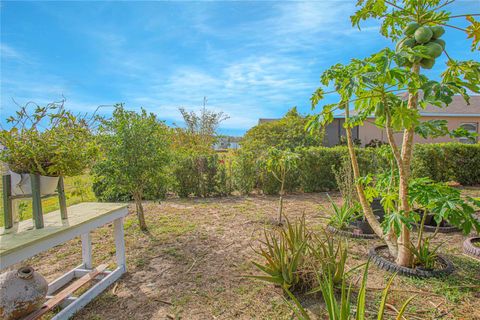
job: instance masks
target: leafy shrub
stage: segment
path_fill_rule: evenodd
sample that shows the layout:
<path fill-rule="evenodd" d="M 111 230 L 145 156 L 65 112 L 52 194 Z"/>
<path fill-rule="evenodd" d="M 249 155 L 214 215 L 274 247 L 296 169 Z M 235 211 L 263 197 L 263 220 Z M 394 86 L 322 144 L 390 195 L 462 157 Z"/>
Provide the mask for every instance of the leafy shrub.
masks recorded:
<path fill-rule="evenodd" d="M 174 189 L 180 197 L 187 197 L 191 195 L 201 197 L 229 195 L 232 191 L 231 174 L 225 163 L 225 159 L 220 159 L 218 155 L 214 154 L 187 154 L 177 155 L 173 170 L 175 185 Z"/>
<path fill-rule="evenodd" d="M 21 107 L 14 115 L 7 118 L 7 123 L 11 124 L 11 128 L 7 130 L 0 130 L 0 144 L 4 147 L 0 151 L 0 161 L 7 163 L 12 171 L 19 173 L 29 173 L 50 176 L 74 176 L 82 174 L 94 161 L 98 153 L 98 148 L 91 130 L 96 117 L 88 118 L 82 115 L 75 115 L 64 108 L 64 101 L 50 103 L 45 106 L 39 106 L 32 102 Z"/>
<path fill-rule="evenodd" d="M 305 127 L 309 120 L 309 117 L 303 117 L 297 112 L 296 108 L 292 108 L 283 118 L 274 121 L 262 123 L 250 129 L 245 135 L 241 142 L 242 149 L 251 152 L 257 153 L 267 150 L 271 147 L 282 149 L 288 149 L 292 150 L 298 147 L 321 146 L 323 141 L 323 135 L 320 131 L 310 134 L 305 131 Z"/>
<path fill-rule="evenodd" d="M 428 177 L 435 181 L 439 181 L 443 182 L 450 181 L 456 181 L 464 185 L 473 185 L 480 184 L 480 144 L 444 143 L 436 144 L 419 144 L 415 145 L 413 161 L 412 162 L 413 174 L 417 177 Z"/>
<path fill-rule="evenodd" d="M 252 152 L 245 151 L 240 149 L 233 154 L 232 165 L 232 176 L 234 187 L 243 194 L 248 194 L 255 188 L 257 180 L 257 164 L 255 156 Z"/>
<path fill-rule="evenodd" d="M 299 185 L 302 190 L 306 192 L 313 192 L 335 190 L 338 188 L 334 170 L 332 170 L 332 165 L 339 164 L 348 156 L 348 151 L 347 147 L 341 146 L 335 147 L 320 147 L 302 148 L 297 150 L 301 155 L 301 159 L 299 162 Z M 360 168 L 362 174 L 366 174 L 369 172 L 376 172 L 384 163 L 380 160 L 377 152 L 371 148 L 366 149 L 362 148 L 356 149 Z"/>

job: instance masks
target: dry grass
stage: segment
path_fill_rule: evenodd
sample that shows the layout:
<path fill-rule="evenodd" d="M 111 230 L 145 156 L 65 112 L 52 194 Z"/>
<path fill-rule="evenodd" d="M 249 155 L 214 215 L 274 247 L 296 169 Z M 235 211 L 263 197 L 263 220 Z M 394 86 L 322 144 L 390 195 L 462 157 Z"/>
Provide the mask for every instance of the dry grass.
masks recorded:
<path fill-rule="evenodd" d="M 160 204 L 148 202 L 145 207 L 149 233 L 140 233 L 133 211 L 125 220 L 128 273 L 80 312 L 75 319 L 258 319 L 291 319 L 292 313 L 286 305 L 279 290 L 271 286 L 241 276 L 256 273 L 250 262 L 256 258 L 251 246 L 256 246 L 266 221 L 276 217 L 277 198 L 268 196 L 252 196 L 203 199 L 170 199 Z M 442 252 L 453 260 L 457 269 L 455 273 L 446 279 L 415 280 L 399 277 L 395 279 L 392 292 L 388 302 L 398 308 L 401 301 L 413 294 L 419 294 L 409 309 L 407 319 L 480 319 L 480 263 L 462 255 L 462 234 L 441 235 L 437 241 L 447 241 Z M 51 280 L 80 262 L 80 241 L 76 239 L 27 261 Z M 317 231 L 326 223 L 328 201 L 325 193 L 289 195 L 285 201 L 285 213 L 292 218 L 306 214 L 308 225 Z M 106 226 L 93 233 L 94 263 L 114 262 L 114 250 L 111 226 Z M 349 266 L 354 266 L 365 261 L 367 251 L 377 241 L 351 240 L 349 249 L 350 253 Z M 372 266 L 369 272 L 369 288 L 382 288 L 388 275 Z M 323 319 L 321 298 L 310 296 L 302 300 L 308 309 Z M 374 306 L 379 299 L 381 290 L 370 290 L 369 305 Z M 472 195 L 480 196 L 480 188 L 464 191 Z M 333 193 L 333 198 L 339 201 L 339 194 Z"/>

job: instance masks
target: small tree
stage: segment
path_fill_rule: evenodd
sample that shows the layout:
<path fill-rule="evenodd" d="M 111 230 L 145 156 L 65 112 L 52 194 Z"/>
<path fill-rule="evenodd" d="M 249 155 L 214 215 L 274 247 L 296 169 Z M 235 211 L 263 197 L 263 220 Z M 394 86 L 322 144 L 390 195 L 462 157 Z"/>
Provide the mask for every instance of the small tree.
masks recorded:
<path fill-rule="evenodd" d="M 100 130 L 100 137 L 104 154 L 103 165 L 109 166 L 110 175 L 103 178 L 108 180 L 109 184 L 119 186 L 134 199 L 140 228 L 142 230 L 147 230 L 142 202 L 146 188 L 153 185 L 162 188 L 161 184 L 166 183 L 165 169 L 170 157 L 169 153 L 170 137 L 169 128 L 152 113 L 148 114 L 143 108 L 140 113 L 125 110 L 121 103 L 115 107 L 112 118 L 103 121 Z"/>
<path fill-rule="evenodd" d="M 187 111 L 184 107 L 179 108 L 180 113 L 181 113 L 186 126 L 185 128 L 178 128 L 176 136 L 176 144 L 179 148 L 184 149 L 186 148 L 201 153 L 208 153 L 213 151 L 213 146 L 216 141 L 218 128 L 221 122 L 226 120 L 230 117 L 223 112 L 216 112 L 212 110 L 207 110 L 206 105 L 207 101 L 205 97 L 204 100 L 203 107 L 198 115 L 195 111 Z"/>
<path fill-rule="evenodd" d="M 381 19 L 381 34 L 396 42 L 396 51 L 387 48 L 363 60 L 354 60 L 348 65 L 336 65 L 324 72 L 321 79 L 324 86 L 334 84 L 336 93 L 341 97 L 338 103 L 325 105 L 322 111 L 312 123 L 313 128 L 319 123 L 324 125 L 332 121 L 334 109 L 344 110 L 348 148 L 356 181 L 357 193 L 365 215 L 376 234 L 384 239 L 397 264 L 406 267 L 411 266 L 413 258 L 410 236 L 410 224 L 413 220 L 413 197 L 409 190 L 413 182 L 411 175 L 411 163 L 414 144 L 413 139 L 415 133 L 424 137 L 437 137 L 445 135 L 455 137 L 467 133 L 463 130 L 449 131 L 446 121 L 436 120 L 421 122 L 419 110 L 429 104 L 441 107 L 448 107 L 454 94 L 460 94 L 469 102 L 468 90 L 475 93 L 480 93 L 480 63 L 472 60 L 466 61 L 453 60 L 447 53 L 445 41 L 439 38 L 445 33 L 444 27 L 464 32 L 473 40 L 471 49 L 476 51 L 480 41 L 480 23 L 473 18 L 473 14 L 453 15 L 443 8 L 455 1 L 448 0 L 400 1 L 374 0 L 362 0 L 357 3 L 359 9 L 351 18 L 353 25 L 359 25 L 361 21 L 371 18 Z M 372 114 L 376 117 L 375 124 L 386 131 L 391 152 L 395 160 L 395 169 L 390 176 L 397 175 L 396 185 L 384 197 L 384 205 L 389 209 L 390 214 L 383 226 L 377 221 L 368 202 L 365 186 L 371 182 L 371 177 L 361 180 L 352 138 L 351 128 L 360 125 Z M 439 214 L 447 216 L 451 222 L 468 233 L 473 226 L 479 230 L 480 224 L 471 216 L 472 208 L 457 196 L 455 205 L 450 208 L 442 209 Z M 422 74 L 420 69 L 432 69 L 436 59 L 444 52 L 448 60 L 440 81 L 433 80 Z M 326 90 L 319 88 L 311 98 L 314 107 L 324 96 Z M 466 18 L 470 26 L 463 28 L 450 24 L 451 19 Z M 402 131 L 404 136 L 400 145 L 394 138 L 393 131 Z M 357 114 L 350 115 L 350 104 L 354 105 Z"/>
<path fill-rule="evenodd" d="M 280 183 L 279 200 L 279 224 L 282 224 L 283 202 L 283 197 L 285 193 L 284 189 L 287 175 L 288 172 L 297 167 L 299 158 L 299 154 L 286 150 L 280 150 L 273 147 L 268 150 L 266 161 L 265 163 L 268 172 L 272 174 Z"/>

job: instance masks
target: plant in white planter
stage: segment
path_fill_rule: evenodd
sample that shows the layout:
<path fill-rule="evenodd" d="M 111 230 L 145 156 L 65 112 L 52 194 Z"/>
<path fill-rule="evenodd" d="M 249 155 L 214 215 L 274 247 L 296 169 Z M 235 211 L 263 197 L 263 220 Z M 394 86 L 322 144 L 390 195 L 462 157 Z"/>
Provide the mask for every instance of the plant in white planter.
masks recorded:
<path fill-rule="evenodd" d="M 11 174 L 12 190 L 12 195 L 18 195 L 31 194 L 30 174 L 40 175 L 41 195 L 50 194 L 54 192 L 57 186 L 59 176 L 73 176 L 81 174 L 96 158 L 97 148 L 91 129 L 94 117 L 87 119 L 85 115 L 75 115 L 65 109 L 64 100 L 41 106 L 31 102 L 22 107 L 13 115 L 7 119 L 8 129 L 2 127 L 0 133 L 0 142 L 2 146 L 0 153 L 0 160 L 8 165 Z"/>

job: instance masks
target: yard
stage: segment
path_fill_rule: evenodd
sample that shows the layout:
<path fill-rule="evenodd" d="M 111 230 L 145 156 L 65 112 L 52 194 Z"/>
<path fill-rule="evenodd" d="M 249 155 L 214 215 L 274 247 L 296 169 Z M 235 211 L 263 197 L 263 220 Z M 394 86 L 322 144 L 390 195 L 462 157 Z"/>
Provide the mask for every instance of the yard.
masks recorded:
<path fill-rule="evenodd" d="M 135 214 L 132 207 L 125 223 L 128 273 L 79 313 L 74 319 L 253 319 L 291 319 L 292 312 L 284 301 L 281 289 L 244 276 L 258 273 L 250 261 L 261 259 L 253 252 L 263 234 L 264 227 L 273 228 L 268 222 L 277 216 L 277 196 L 254 195 L 246 197 L 235 196 L 219 198 L 168 199 L 160 204 L 151 202 L 145 203 L 145 213 L 149 231 L 144 233 L 139 230 Z M 394 281 L 388 301 L 386 314 L 392 317 L 407 297 L 417 295 L 408 308 L 404 319 L 480 319 L 480 263 L 462 254 L 463 235 L 456 233 L 438 236 L 435 241 L 446 243 L 440 250 L 452 260 L 456 268 L 455 273 L 444 279 L 421 280 L 397 276 Z M 308 227 L 318 232 L 326 223 L 331 210 L 326 193 L 290 194 L 285 198 L 285 213 L 291 220 L 305 213 Z M 81 259 L 80 240 L 76 239 L 27 261 L 50 280 L 78 264 Z M 93 234 L 94 265 L 104 261 L 114 263 L 114 246 L 110 231 L 107 225 Z M 389 274 L 371 265 L 369 272 L 367 306 L 377 305 Z M 367 251 L 380 240 L 349 240 L 349 258 L 346 265 L 352 267 L 366 261 Z M 322 319 L 326 317 L 321 295 L 300 296 L 302 304 Z M 464 188 L 461 193 L 479 197 L 480 188 Z M 335 201 L 340 202 L 340 193 L 329 193 Z M 370 316 L 375 317 L 374 311 L 370 311 Z"/>

